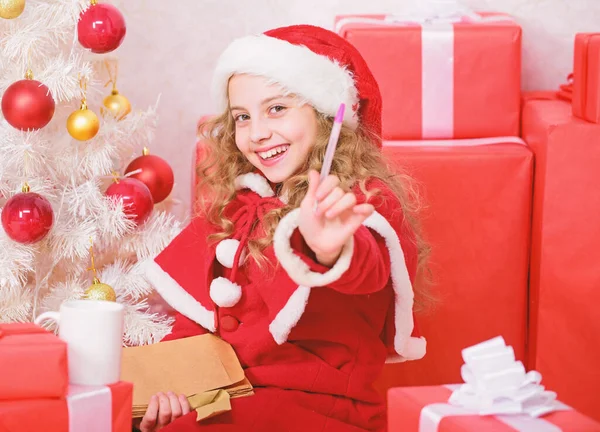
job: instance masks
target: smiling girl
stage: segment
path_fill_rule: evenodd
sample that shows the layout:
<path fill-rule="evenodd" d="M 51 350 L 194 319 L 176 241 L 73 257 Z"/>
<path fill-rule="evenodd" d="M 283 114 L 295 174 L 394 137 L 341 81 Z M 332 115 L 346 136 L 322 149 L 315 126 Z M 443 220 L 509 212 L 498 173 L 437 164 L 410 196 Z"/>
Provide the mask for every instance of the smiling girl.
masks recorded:
<path fill-rule="evenodd" d="M 203 127 L 209 155 L 199 168 L 202 178 L 202 211 L 178 237 L 146 267 L 147 276 L 166 301 L 178 312 L 170 340 L 212 332 L 232 345 L 256 394 L 250 397 L 232 400 L 232 411 L 197 423 L 185 398 L 171 393 L 154 395 L 140 426 L 140 430 L 207 431 L 360 431 L 385 429 L 385 408 L 373 385 L 385 362 L 418 359 L 425 355 L 425 340 L 418 335 L 413 322 L 413 286 L 418 270 L 422 245 L 411 214 L 405 187 L 385 164 L 381 154 L 381 99 L 377 83 L 357 50 L 348 41 L 325 29 L 306 25 L 281 28 L 234 41 L 219 58 L 212 86 L 222 114 Z M 330 175 L 320 182 L 319 171 L 339 103 L 348 107 Z"/>

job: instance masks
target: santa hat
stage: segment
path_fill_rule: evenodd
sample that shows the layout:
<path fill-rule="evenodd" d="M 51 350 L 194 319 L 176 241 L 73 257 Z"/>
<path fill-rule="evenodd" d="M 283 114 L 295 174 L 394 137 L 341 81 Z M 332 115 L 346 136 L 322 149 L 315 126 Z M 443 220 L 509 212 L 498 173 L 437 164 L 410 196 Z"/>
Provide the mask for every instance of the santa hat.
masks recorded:
<path fill-rule="evenodd" d="M 319 27 L 307 25 L 296 25 L 267 31 L 263 34 L 244 37 L 233 41 L 220 56 L 216 67 L 212 85 L 213 96 L 221 112 L 227 108 L 227 90 L 229 79 L 235 74 L 247 74 L 266 77 L 271 82 L 279 84 L 286 90 L 304 99 L 321 113 L 334 117 L 341 102 L 346 104 L 344 123 L 354 128 L 359 124 L 377 136 L 381 137 L 381 98 L 378 84 L 358 50 L 346 40 L 335 33 Z"/>

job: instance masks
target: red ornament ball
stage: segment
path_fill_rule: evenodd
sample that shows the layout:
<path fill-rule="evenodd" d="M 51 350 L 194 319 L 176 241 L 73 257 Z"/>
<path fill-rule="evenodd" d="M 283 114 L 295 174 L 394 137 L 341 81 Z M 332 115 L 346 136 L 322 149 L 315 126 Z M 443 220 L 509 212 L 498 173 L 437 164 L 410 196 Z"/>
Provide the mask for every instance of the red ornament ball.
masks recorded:
<path fill-rule="evenodd" d="M 21 130 L 34 130 L 42 128 L 50 122 L 55 112 L 55 102 L 48 87 L 37 80 L 29 79 L 23 79 L 12 84 L 7 88 L 2 97 L 1 107 L 3 115 L 9 124 L 14 127 Z"/>
<path fill-rule="evenodd" d="M 49 232 L 53 226 L 54 218 L 52 206 L 47 199 L 36 193 L 32 192 L 25 192 L 16 194 L 8 200 L 2 210 L 1 221 L 4 229 L 10 239 L 23 244 L 29 244 L 37 242 L 43 239 Z"/>
<path fill-rule="evenodd" d="M 140 170 L 140 172 L 135 174 L 129 175 L 128 178 L 135 178 L 143 182 L 149 189 L 153 197 L 154 203 L 158 203 L 164 200 L 172 191 L 174 184 L 174 176 L 173 171 L 169 164 L 163 159 L 154 155 L 146 154 L 135 159 L 129 164 L 125 170 L 126 174 L 135 171 Z"/>
<path fill-rule="evenodd" d="M 77 28 L 78 32 L 78 39 L 81 45 L 95 53 L 101 54 L 110 52 L 118 48 L 121 44 L 126 34 L 126 25 L 124 17 L 116 7 L 110 4 L 102 3 L 104 4 L 94 4 L 80 14 Z"/>
<path fill-rule="evenodd" d="M 110 185 L 106 191 L 106 196 L 122 199 L 124 213 L 138 225 L 146 221 L 152 212 L 154 204 L 151 193 L 147 186 L 142 182 L 136 179 L 130 178 L 121 178 L 118 182 Z"/>

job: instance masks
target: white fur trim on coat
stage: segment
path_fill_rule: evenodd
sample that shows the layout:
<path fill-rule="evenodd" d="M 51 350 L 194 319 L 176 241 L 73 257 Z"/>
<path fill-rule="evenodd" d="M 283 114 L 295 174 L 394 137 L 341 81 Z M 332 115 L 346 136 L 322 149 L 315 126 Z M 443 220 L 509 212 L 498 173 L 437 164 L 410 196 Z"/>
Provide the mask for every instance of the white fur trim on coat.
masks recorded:
<path fill-rule="evenodd" d="M 421 358 L 425 355 L 426 347 L 426 342 L 424 338 L 415 338 L 411 336 L 414 327 L 413 316 L 414 293 L 398 235 L 392 226 L 381 214 L 374 212 L 363 224 L 373 230 L 385 239 L 390 257 L 392 283 L 395 295 L 394 321 L 395 327 L 394 348 L 400 357 L 395 361 L 412 360 Z"/>
<path fill-rule="evenodd" d="M 293 281 L 300 285 L 312 287 L 319 287 L 328 285 L 337 280 L 348 270 L 353 255 L 354 241 L 353 237 L 343 246 L 341 254 L 331 269 L 325 273 L 319 273 L 311 271 L 309 265 L 304 262 L 299 256 L 295 254 L 290 244 L 290 239 L 294 232 L 298 227 L 299 221 L 300 209 L 298 208 L 293 210 L 281 219 L 276 228 L 273 239 L 273 243 L 275 254 L 282 266 Z"/>
<path fill-rule="evenodd" d="M 214 312 L 208 310 L 204 307 L 153 260 L 151 259 L 142 263 L 142 269 L 146 279 L 150 282 L 165 301 L 174 309 L 183 315 L 197 323 L 206 329 L 212 332 L 216 331 Z"/>
<path fill-rule="evenodd" d="M 283 308 L 279 312 L 269 326 L 269 329 L 276 343 L 280 345 L 287 341 L 289 334 L 294 326 L 295 327 L 303 314 L 309 298 L 311 288 L 304 286 L 299 286 L 290 297 Z"/>
<path fill-rule="evenodd" d="M 234 40 L 221 55 L 216 66 L 212 84 L 212 94 L 220 112 L 224 111 L 228 104 L 227 96 L 229 79 L 235 74 L 246 74 L 265 77 L 272 83 L 278 84 L 291 94 L 295 94 L 308 102 L 320 112 L 335 117 L 340 104 L 345 102 L 346 108 L 344 122 L 354 128 L 358 123 L 355 109 L 358 105 L 358 94 L 352 73 L 330 58 L 316 53 L 305 46 L 293 44 L 284 40 L 264 35 L 251 35 Z"/>
<path fill-rule="evenodd" d="M 241 286 L 223 277 L 218 277 L 212 280 L 209 291 L 210 297 L 218 307 L 231 307 L 237 304 L 241 298 L 242 294 L 242 290 Z"/>
<path fill-rule="evenodd" d="M 249 189 L 256 193 L 260 196 L 264 198 L 269 197 L 273 197 L 275 194 L 265 177 L 260 174 L 256 173 L 247 173 L 236 177 L 235 184 L 236 190 L 245 189 Z"/>
<path fill-rule="evenodd" d="M 298 226 L 299 209 L 295 209 L 287 215 L 279 222 L 274 235 L 274 247 L 275 253 L 282 266 L 293 280 L 301 286 L 291 297 L 305 295 L 304 303 L 299 299 L 292 298 L 269 327 L 285 328 L 287 333 L 279 332 L 277 342 L 282 343 L 289 332 L 298 321 L 304 310 L 310 289 L 305 287 L 315 287 L 328 285 L 338 279 L 349 267 L 353 251 L 353 241 L 345 246 L 340 257 L 331 270 L 324 274 L 312 272 L 306 263 L 294 253 L 289 242 L 294 231 Z M 414 294 L 403 252 L 398 235 L 392 226 L 381 214 L 374 212 L 363 224 L 383 237 L 389 252 L 392 284 L 395 295 L 394 302 L 394 322 L 395 326 L 394 349 L 399 355 L 388 358 L 389 362 L 398 362 L 422 358 L 426 351 L 426 339 L 411 337 L 414 328 L 413 315 Z M 282 320 L 284 315 L 289 315 L 287 325 L 274 324 Z M 275 334 L 271 328 L 271 333 Z"/>
<path fill-rule="evenodd" d="M 217 244 L 216 249 L 216 258 L 220 264 L 227 268 L 233 268 L 234 261 L 235 255 L 240 244 L 239 240 L 233 239 L 224 239 Z M 245 250 L 243 250 L 240 255 L 240 266 L 244 263 L 247 254 Z"/>

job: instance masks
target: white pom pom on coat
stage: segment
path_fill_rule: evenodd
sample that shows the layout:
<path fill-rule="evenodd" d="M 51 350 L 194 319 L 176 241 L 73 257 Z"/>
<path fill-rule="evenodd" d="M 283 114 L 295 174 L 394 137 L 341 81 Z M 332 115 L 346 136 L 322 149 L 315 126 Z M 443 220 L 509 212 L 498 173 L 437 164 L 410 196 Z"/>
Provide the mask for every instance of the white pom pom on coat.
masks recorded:
<path fill-rule="evenodd" d="M 211 282 L 209 296 L 218 307 L 231 307 L 236 305 L 241 298 L 242 292 L 241 286 L 223 277 L 218 277 Z"/>
<path fill-rule="evenodd" d="M 233 239 L 225 239 L 217 244 L 216 249 L 216 258 L 220 264 L 227 268 L 233 268 L 233 266 L 235 255 L 240 244 L 239 240 Z M 245 250 L 241 253 L 239 266 L 243 264 L 246 258 L 246 252 Z"/>

